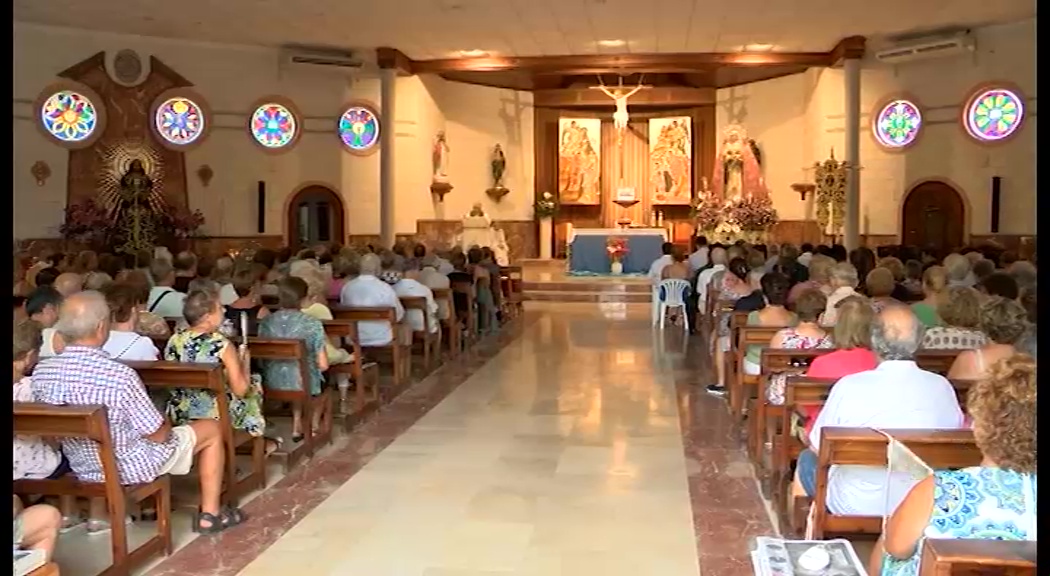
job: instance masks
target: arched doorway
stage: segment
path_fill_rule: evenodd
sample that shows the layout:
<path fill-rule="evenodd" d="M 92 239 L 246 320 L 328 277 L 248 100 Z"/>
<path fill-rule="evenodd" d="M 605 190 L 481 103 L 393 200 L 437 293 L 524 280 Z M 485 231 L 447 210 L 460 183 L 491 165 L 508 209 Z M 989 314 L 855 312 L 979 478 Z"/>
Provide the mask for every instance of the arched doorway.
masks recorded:
<path fill-rule="evenodd" d="M 344 223 L 344 209 L 342 200 L 338 194 L 327 186 L 312 183 L 303 187 L 296 192 L 287 205 L 286 224 L 286 235 L 289 247 L 295 250 L 309 247 L 319 243 L 345 242 Z"/>
<path fill-rule="evenodd" d="M 901 236 L 903 244 L 940 250 L 949 250 L 962 246 L 964 242 L 967 215 L 963 198 L 959 191 L 943 181 L 933 180 L 919 183 L 907 194 L 902 209 L 902 229 Z"/>

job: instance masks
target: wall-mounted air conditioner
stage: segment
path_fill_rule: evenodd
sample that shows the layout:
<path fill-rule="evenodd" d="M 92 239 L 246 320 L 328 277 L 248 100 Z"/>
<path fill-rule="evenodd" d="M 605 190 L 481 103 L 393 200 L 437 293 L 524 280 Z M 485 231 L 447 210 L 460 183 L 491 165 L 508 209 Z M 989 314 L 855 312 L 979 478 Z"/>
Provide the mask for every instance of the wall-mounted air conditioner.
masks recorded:
<path fill-rule="evenodd" d="M 924 59 L 954 56 L 972 52 L 976 49 L 976 41 L 972 34 L 967 31 L 954 34 L 949 36 L 929 37 L 899 44 L 895 46 L 875 52 L 875 56 L 878 61 L 889 64 L 899 64 Z"/>
<path fill-rule="evenodd" d="M 282 51 L 281 60 L 282 66 L 288 69 L 323 71 L 355 71 L 360 69 L 365 65 L 364 61 L 352 52 L 331 50 L 299 48 L 287 48 Z"/>

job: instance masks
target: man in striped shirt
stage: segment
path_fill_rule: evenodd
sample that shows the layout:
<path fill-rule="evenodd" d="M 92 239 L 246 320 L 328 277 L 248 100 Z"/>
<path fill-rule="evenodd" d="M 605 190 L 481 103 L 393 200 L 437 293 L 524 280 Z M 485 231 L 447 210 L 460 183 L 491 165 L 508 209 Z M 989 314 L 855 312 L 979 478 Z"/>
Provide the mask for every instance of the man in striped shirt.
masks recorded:
<path fill-rule="evenodd" d="M 156 409 L 135 370 L 110 358 L 102 348 L 110 333 L 110 312 L 104 297 L 93 290 L 72 295 L 61 306 L 56 331 L 65 346 L 61 353 L 37 364 L 32 379 L 32 388 L 35 401 L 56 405 L 105 405 L 121 485 L 130 485 L 151 482 L 163 474 L 184 475 L 190 472 L 195 456 L 199 455 L 198 468 L 200 479 L 201 504 L 196 526 L 201 533 L 214 533 L 242 522 L 245 518 L 238 509 L 220 509 L 225 454 L 219 422 L 215 420 L 198 420 L 186 426 L 172 427 Z M 104 482 L 98 443 L 82 438 L 69 438 L 62 441 L 62 448 L 76 477 L 82 482 Z"/>

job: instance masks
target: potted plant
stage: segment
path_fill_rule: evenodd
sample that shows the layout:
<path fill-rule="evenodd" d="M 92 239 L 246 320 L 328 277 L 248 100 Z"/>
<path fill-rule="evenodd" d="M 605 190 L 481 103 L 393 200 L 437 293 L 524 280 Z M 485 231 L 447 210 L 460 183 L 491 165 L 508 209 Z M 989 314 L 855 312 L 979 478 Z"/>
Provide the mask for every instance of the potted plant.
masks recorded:
<path fill-rule="evenodd" d="M 629 251 L 626 238 L 616 236 L 608 238 L 606 247 L 610 260 L 611 274 L 618 275 L 623 273 L 623 268 L 622 259 Z"/>
<path fill-rule="evenodd" d="M 97 251 L 104 251 L 108 249 L 114 232 L 114 224 L 108 210 L 91 198 L 79 202 L 67 205 L 63 223 L 59 228 L 59 232 L 66 241 L 86 246 Z"/>

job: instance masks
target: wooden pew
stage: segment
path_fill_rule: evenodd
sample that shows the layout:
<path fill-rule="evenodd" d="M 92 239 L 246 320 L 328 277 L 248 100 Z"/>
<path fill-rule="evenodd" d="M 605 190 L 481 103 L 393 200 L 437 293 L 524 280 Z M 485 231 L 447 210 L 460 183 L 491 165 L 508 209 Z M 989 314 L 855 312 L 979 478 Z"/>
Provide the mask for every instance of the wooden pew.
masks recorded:
<path fill-rule="evenodd" d="M 439 326 L 436 331 L 431 331 L 431 319 L 428 312 L 428 303 L 426 297 L 411 297 L 403 296 L 399 298 L 405 310 L 417 310 L 422 314 L 424 323 L 424 330 L 420 331 L 412 330 L 412 339 L 420 341 L 422 345 L 425 370 L 433 369 L 432 360 L 440 366 L 441 358 L 441 331 Z"/>
<path fill-rule="evenodd" d="M 112 565 L 102 572 L 102 576 L 129 576 L 134 568 L 141 566 L 157 553 L 172 554 L 172 543 L 170 517 L 171 507 L 170 478 L 164 475 L 147 484 L 121 486 L 105 406 L 57 406 L 33 403 L 15 403 L 13 409 L 13 433 L 48 438 L 84 438 L 97 443 L 104 477 L 103 483 L 81 483 L 71 475 L 54 480 L 20 480 L 13 483 L 13 494 L 24 495 L 70 496 L 92 498 L 105 498 L 111 531 Z M 157 512 L 157 533 L 135 549 L 129 551 L 127 528 L 125 521 L 128 505 L 142 502 L 150 498 Z"/>
<path fill-rule="evenodd" d="M 389 345 L 378 347 L 361 346 L 362 350 L 376 350 L 389 351 L 393 366 L 393 381 L 395 389 L 399 390 L 403 382 L 407 384 L 411 376 L 411 348 L 403 343 L 402 339 L 405 328 L 403 322 L 397 319 L 395 307 L 357 307 L 333 306 L 331 309 L 334 319 L 358 323 L 363 321 L 382 322 L 387 322 L 391 326 L 392 339 Z"/>
<path fill-rule="evenodd" d="M 1036 576 L 1037 543 L 1033 541 L 1011 541 L 964 539 L 928 539 L 923 542 L 919 576 L 986 576 L 990 575 L 1003 576 Z"/>
<path fill-rule="evenodd" d="M 732 389 L 729 393 L 730 401 L 730 409 L 735 421 L 739 424 L 743 421 L 743 409 L 751 399 L 756 397 L 761 376 L 745 374 L 743 362 L 748 347 L 754 345 L 767 347 L 773 337 L 783 327 L 748 326 L 740 325 L 735 349 L 738 361 L 734 360 L 736 376 L 734 380 L 729 381 Z"/>
<path fill-rule="evenodd" d="M 501 286 L 504 296 L 503 301 L 505 305 L 504 310 L 509 312 L 512 317 L 520 315 L 523 309 L 523 274 L 521 266 L 507 266 L 500 269 L 500 276 Z"/>
<path fill-rule="evenodd" d="M 825 403 L 837 379 L 814 378 L 803 375 L 789 376 L 785 388 L 785 400 L 779 425 L 781 433 L 773 437 L 772 462 L 773 505 L 776 512 L 789 522 L 781 525 L 790 526 L 798 530 L 804 525 L 805 517 L 797 518 L 787 518 L 792 465 L 805 445 L 793 432 L 793 419 L 804 408 L 821 408 Z M 965 410 L 967 396 L 973 380 L 951 380 L 961 407 Z"/>
<path fill-rule="evenodd" d="M 461 352 L 461 333 L 457 326 L 454 302 L 451 288 L 447 289 L 432 289 L 435 301 L 445 303 L 445 307 L 448 313 L 447 317 L 440 319 L 442 326 L 442 330 L 448 334 L 447 341 L 450 354 L 450 357 L 457 357 Z"/>
<path fill-rule="evenodd" d="M 58 565 L 54 562 L 49 562 L 29 573 L 28 576 L 60 576 L 60 571 Z"/>
<path fill-rule="evenodd" d="M 825 539 L 828 535 L 879 534 L 881 530 L 882 516 L 843 516 L 832 514 L 827 508 L 826 498 L 828 483 L 828 473 L 832 465 L 857 465 L 887 467 L 887 438 L 882 434 L 869 428 L 846 428 L 829 427 L 822 429 L 816 480 L 816 493 L 813 499 L 814 514 L 813 539 Z M 933 469 L 956 469 L 979 465 L 983 459 L 970 430 L 885 430 L 906 446 Z"/>
<path fill-rule="evenodd" d="M 756 465 L 760 478 L 766 470 L 762 456 L 764 443 L 767 439 L 767 431 L 771 429 L 774 434 L 778 432 L 777 427 L 784 411 L 784 406 L 769 404 L 766 389 L 775 375 L 785 373 L 804 373 L 814 358 L 830 352 L 835 349 L 808 349 L 804 350 L 764 348 L 761 355 L 761 374 L 758 380 L 757 397 L 754 402 L 754 410 L 749 411 L 749 432 L 748 439 L 749 453 Z"/>
<path fill-rule="evenodd" d="M 243 431 L 234 429 L 229 416 L 229 406 L 222 364 L 190 363 L 159 361 L 124 361 L 123 363 L 136 371 L 146 387 L 151 390 L 198 389 L 208 390 L 214 395 L 226 450 L 226 468 L 223 475 L 226 480 L 225 500 L 234 505 L 250 491 L 266 487 L 265 442 L 263 437 L 254 437 Z M 252 463 L 250 471 L 245 477 L 237 478 L 236 451 L 242 447 L 247 447 Z"/>
<path fill-rule="evenodd" d="M 331 389 L 325 389 L 316 397 L 312 396 L 308 385 L 310 378 L 306 357 L 306 347 L 304 341 L 292 339 L 248 337 L 248 348 L 252 359 L 263 360 L 294 361 L 299 367 L 301 389 L 293 391 L 264 388 L 265 399 L 297 405 L 301 410 L 303 441 L 298 445 L 284 453 L 286 470 L 291 468 L 300 458 L 311 456 L 322 446 L 331 441 L 332 437 L 331 419 L 333 412 Z M 313 428 L 313 412 L 325 409 L 328 417 L 321 420 L 319 430 Z"/>
<path fill-rule="evenodd" d="M 365 362 L 358 335 L 356 322 L 341 320 L 327 320 L 322 322 L 325 330 L 326 336 L 339 339 L 343 348 L 352 354 L 353 359 L 350 363 L 342 364 L 331 364 L 328 371 L 328 375 L 348 374 L 355 387 L 355 408 L 354 413 L 361 417 L 371 404 L 377 409 L 379 402 L 378 364 L 374 362 Z M 370 388 L 372 397 L 365 397 Z M 348 421 L 347 425 L 352 427 L 353 423 Z"/>
<path fill-rule="evenodd" d="M 464 346 L 469 347 L 478 340 L 479 327 L 477 319 L 477 307 L 475 291 L 475 287 L 473 282 L 451 282 L 451 291 L 453 295 L 460 294 L 466 301 L 466 307 L 462 310 L 453 307 L 452 313 L 456 320 L 457 330 L 465 326 L 465 339 Z"/>

